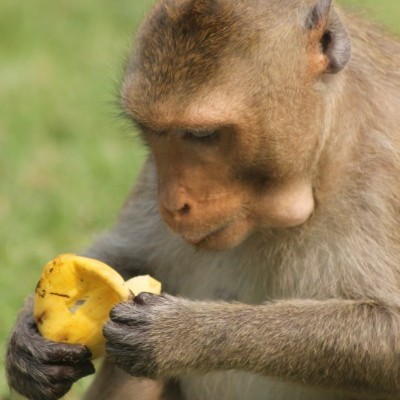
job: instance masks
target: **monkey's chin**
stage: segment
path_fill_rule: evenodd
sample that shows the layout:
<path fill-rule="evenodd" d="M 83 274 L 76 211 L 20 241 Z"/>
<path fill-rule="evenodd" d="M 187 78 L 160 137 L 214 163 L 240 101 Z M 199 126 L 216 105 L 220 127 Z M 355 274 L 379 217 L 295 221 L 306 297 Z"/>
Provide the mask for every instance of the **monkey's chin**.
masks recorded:
<path fill-rule="evenodd" d="M 237 220 L 219 229 L 208 234 L 202 238 L 197 240 L 191 240 L 185 239 L 190 244 L 201 250 L 214 251 L 221 251 L 233 248 L 241 244 L 250 234 L 252 230 L 251 223 L 246 219 L 241 220 Z"/>

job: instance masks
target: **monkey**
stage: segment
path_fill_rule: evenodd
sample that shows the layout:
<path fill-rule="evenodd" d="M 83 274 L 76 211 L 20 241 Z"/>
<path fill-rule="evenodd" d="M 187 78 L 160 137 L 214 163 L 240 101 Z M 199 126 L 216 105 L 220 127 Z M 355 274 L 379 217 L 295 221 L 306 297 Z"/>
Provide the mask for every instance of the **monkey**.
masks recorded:
<path fill-rule="evenodd" d="M 328 0 L 159 0 L 142 24 L 121 85 L 121 103 L 126 116 L 137 126 L 149 152 L 143 170 L 114 227 L 98 238 L 84 254 L 108 263 L 127 277 L 148 272 L 163 283 L 164 294 L 142 294 L 113 308 L 103 331 L 106 341 L 106 361 L 84 400 L 102 399 L 137 400 L 239 400 L 309 400 L 400 399 L 400 64 L 400 41 Z M 28 300 L 10 337 L 6 359 L 9 386 L 33 400 L 54 400 L 65 394 L 75 380 L 93 372 L 89 351 L 84 346 L 53 343 L 40 337 L 33 322 L 32 299 Z"/>

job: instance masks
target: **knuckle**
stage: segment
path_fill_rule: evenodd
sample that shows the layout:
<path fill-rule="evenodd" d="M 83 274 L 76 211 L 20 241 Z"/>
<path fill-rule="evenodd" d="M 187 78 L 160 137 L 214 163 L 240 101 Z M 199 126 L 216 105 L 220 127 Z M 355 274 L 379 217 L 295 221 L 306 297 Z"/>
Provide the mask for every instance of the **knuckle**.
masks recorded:
<path fill-rule="evenodd" d="M 113 307 L 110 312 L 109 316 L 112 321 L 117 320 L 118 320 L 120 312 L 120 308 L 118 304 L 117 306 Z"/>
<path fill-rule="evenodd" d="M 130 313 L 133 307 L 132 306 L 132 302 L 122 302 L 114 306 L 110 312 L 110 319 L 113 320 L 119 321 L 124 319 L 126 315 Z"/>
<path fill-rule="evenodd" d="M 119 327 L 120 330 L 125 325 L 131 326 L 135 326 L 143 320 L 146 313 L 139 307 L 134 303 L 122 303 L 113 309 L 110 314 L 110 318 L 111 322 L 115 324 L 115 327 Z"/>
<path fill-rule="evenodd" d="M 43 339 L 35 343 L 35 346 L 31 346 L 30 351 L 33 357 L 43 361 L 44 362 L 60 361 L 64 361 L 62 356 L 63 354 L 63 345 Z"/>

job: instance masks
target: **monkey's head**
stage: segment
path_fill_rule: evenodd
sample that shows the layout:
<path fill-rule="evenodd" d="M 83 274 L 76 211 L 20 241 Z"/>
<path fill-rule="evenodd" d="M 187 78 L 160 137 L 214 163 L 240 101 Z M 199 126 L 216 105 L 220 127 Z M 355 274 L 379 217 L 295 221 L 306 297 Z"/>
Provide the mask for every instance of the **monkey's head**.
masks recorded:
<path fill-rule="evenodd" d="M 128 64 L 122 88 L 122 98 L 124 109 L 140 128 L 153 156 L 157 171 L 159 209 L 167 225 L 191 244 L 207 249 L 224 249 L 239 245 L 251 232 L 272 228 L 290 228 L 306 223 L 314 209 L 313 184 L 321 150 L 327 74 L 334 74 L 343 69 L 350 57 L 350 46 L 347 34 L 330 0 L 161 0 L 155 7 L 141 28 L 133 54 Z"/>

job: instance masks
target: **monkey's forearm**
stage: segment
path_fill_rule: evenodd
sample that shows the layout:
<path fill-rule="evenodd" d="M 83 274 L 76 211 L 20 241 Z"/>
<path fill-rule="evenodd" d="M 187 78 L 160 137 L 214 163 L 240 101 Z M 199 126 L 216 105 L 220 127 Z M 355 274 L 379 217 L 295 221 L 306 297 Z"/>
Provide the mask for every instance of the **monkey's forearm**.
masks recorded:
<path fill-rule="evenodd" d="M 390 393 L 400 391 L 399 334 L 399 321 L 397 316 L 386 309 L 372 302 L 340 301 L 285 301 L 259 306 L 250 306 L 237 304 L 192 302 L 178 299 L 179 312 L 170 316 L 174 323 L 164 322 L 163 343 L 156 347 L 156 362 L 166 374 L 180 373 L 191 370 L 203 372 L 219 369 L 239 369 L 311 384 L 353 390 L 364 390 L 370 392 Z"/>

